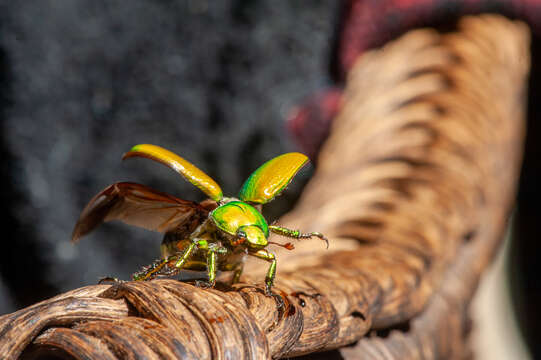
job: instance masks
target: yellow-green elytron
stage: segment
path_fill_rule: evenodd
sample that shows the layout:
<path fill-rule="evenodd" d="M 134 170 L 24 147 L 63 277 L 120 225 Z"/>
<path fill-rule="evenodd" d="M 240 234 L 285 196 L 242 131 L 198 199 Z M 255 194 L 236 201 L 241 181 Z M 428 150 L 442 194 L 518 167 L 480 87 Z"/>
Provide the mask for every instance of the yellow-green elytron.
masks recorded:
<path fill-rule="evenodd" d="M 73 242 L 87 234 L 102 222 L 116 220 L 165 233 L 162 245 L 162 258 L 133 275 L 134 281 L 149 280 L 159 275 L 174 275 L 182 269 L 207 270 L 209 281 L 196 283 L 205 287 L 214 286 L 217 270 L 234 271 L 233 282 L 237 282 L 241 276 L 245 256 L 253 256 L 270 262 L 265 282 L 266 294 L 270 295 L 276 272 L 276 256 L 266 249 L 270 232 L 296 239 L 318 237 L 328 243 L 327 239 L 319 232 L 306 233 L 269 224 L 256 207 L 271 201 L 282 192 L 296 174 L 309 161 L 305 155 L 298 153 L 287 153 L 269 160 L 252 173 L 243 185 L 239 193 L 239 198 L 224 197 L 220 186 L 211 178 L 188 161 L 170 151 L 155 145 L 141 144 L 133 147 L 123 158 L 144 157 L 157 161 L 173 169 L 206 194 L 211 199 L 198 203 L 182 200 L 139 184 L 129 183 L 114 183 L 96 195 L 84 209 L 75 227 L 72 237 Z"/>

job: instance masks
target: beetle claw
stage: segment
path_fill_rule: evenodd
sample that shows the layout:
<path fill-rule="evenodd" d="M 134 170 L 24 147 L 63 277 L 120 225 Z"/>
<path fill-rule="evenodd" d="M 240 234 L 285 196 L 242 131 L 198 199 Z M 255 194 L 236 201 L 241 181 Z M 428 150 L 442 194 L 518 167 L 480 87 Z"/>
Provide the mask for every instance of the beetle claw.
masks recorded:
<path fill-rule="evenodd" d="M 326 249 L 330 248 L 329 247 L 329 241 L 324 235 L 320 234 L 319 235 L 315 235 L 326 242 Z"/>
<path fill-rule="evenodd" d="M 284 302 L 283 297 L 279 294 L 272 292 L 272 287 L 268 285 L 266 285 L 265 288 L 265 295 L 268 297 L 273 297 L 277 303 L 277 307 L 280 308 L 281 308 L 284 306 Z"/>
<path fill-rule="evenodd" d="M 314 236 L 317 237 L 326 242 L 326 249 L 330 248 L 329 247 L 329 242 L 328 238 L 323 235 L 322 233 L 317 232 L 313 232 L 307 235 L 311 236 L 310 237 Z"/>
<path fill-rule="evenodd" d="M 271 297 L 276 301 L 278 310 L 279 309 L 282 309 L 285 305 L 284 299 L 282 296 L 282 295 L 272 292 L 271 287 L 267 285 L 266 284 L 265 290 L 265 294 L 267 297 Z"/>
<path fill-rule="evenodd" d="M 203 289 L 212 288 L 215 286 L 215 281 L 210 282 L 208 281 L 196 280 L 195 282 L 195 286 Z"/>

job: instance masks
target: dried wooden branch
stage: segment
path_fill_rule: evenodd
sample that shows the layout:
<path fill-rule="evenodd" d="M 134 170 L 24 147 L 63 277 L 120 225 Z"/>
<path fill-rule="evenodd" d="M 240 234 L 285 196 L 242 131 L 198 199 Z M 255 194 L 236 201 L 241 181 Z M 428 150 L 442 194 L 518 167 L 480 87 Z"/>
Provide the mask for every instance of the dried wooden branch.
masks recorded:
<path fill-rule="evenodd" d="M 496 16 L 481 16 L 462 19 L 456 32 L 442 35 L 432 30 L 415 30 L 382 48 L 362 55 L 350 73 L 342 109 L 319 158 L 317 172 L 305 191 L 297 208 L 282 220 L 282 225 L 325 232 L 331 239 L 330 251 L 312 242 L 299 242 L 295 252 L 278 252 L 279 270 L 276 287 L 285 298 L 285 307 L 278 308 L 275 299 L 264 296 L 260 285 L 265 264 L 249 264 L 244 284 L 205 290 L 172 279 L 110 286 L 98 285 L 75 290 L 0 318 L 0 353 L 3 358 L 34 357 L 51 353 L 80 359 L 95 358 L 111 359 L 122 358 L 253 359 L 289 357 L 343 347 L 357 341 L 355 346 L 340 350 L 345 358 L 455 358 L 467 355 L 467 307 L 482 272 L 490 260 L 502 236 L 513 198 L 521 156 L 524 122 L 523 96 L 529 67 L 529 33 L 525 25 Z"/>

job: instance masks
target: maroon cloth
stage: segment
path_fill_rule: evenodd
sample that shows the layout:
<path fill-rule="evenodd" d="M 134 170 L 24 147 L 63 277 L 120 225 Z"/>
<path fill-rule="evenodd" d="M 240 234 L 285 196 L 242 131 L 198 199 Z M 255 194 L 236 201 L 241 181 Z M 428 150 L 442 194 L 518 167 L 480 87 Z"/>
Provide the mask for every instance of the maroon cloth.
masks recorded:
<path fill-rule="evenodd" d="M 331 123 L 340 108 L 342 93 L 342 88 L 331 88 L 315 94 L 305 100 L 302 105 L 293 109 L 290 113 L 287 122 L 287 126 L 289 131 L 295 138 L 307 156 L 309 156 L 313 162 L 323 142 L 328 135 Z"/>
<path fill-rule="evenodd" d="M 337 55 L 338 73 L 342 79 L 349 70 L 358 56 L 368 49 L 379 46 L 405 32 L 411 29 L 424 26 L 434 26 L 452 21 L 463 15 L 486 13 L 499 13 L 512 18 L 518 18 L 525 21 L 529 24 L 536 35 L 541 35 L 541 0 L 347 0 L 344 6 Z"/>
<path fill-rule="evenodd" d="M 529 24 L 535 37 L 541 35 L 541 0 L 345 0 L 343 6 L 338 33 L 338 42 L 334 56 L 335 77 L 341 83 L 358 56 L 369 49 L 377 47 L 409 30 L 420 27 L 450 25 L 460 17 L 464 15 L 486 13 L 499 13 L 506 16 L 523 20 Z M 292 112 L 288 120 L 288 129 L 308 156 L 315 160 L 320 147 L 328 135 L 331 123 L 340 108 L 341 91 L 340 87 L 333 87 L 323 90 L 308 98 Z"/>

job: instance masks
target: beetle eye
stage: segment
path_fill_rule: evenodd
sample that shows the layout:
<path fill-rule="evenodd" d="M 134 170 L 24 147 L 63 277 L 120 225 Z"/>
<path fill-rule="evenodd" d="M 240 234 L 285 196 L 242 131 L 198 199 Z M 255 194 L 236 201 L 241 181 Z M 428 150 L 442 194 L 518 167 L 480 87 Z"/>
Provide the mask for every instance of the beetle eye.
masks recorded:
<path fill-rule="evenodd" d="M 237 237 L 241 238 L 246 239 L 247 235 L 245 234 L 247 233 L 242 230 L 239 230 L 237 233 Z"/>

